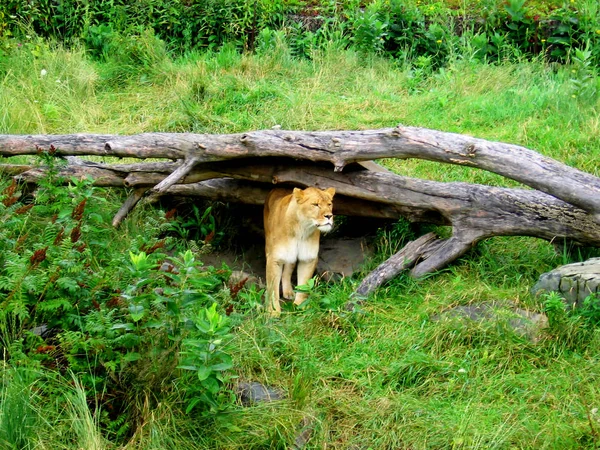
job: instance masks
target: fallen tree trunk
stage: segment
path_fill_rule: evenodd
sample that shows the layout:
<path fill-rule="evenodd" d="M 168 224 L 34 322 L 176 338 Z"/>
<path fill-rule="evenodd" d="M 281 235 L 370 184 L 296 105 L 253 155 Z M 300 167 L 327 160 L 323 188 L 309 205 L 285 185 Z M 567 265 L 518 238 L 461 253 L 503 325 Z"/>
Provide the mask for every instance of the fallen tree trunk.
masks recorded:
<path fill-rule="evenodd" d="M 438 270 L 462 255 L 482 239 L 494 236 L 526 235 L 549 240 L 568 240 L 581 245 L 600 247 L 600 179 L 521 147 L 419 128 L 400 127 L 391 129 L 350 132 L 319 132 L 261 131 L 236 135 L 149 134 L 133 136 L 82 135 L 62 136 L 0 136 L 0 155 L 11 156 L 32 153 L 42 147 L 51 147 L 51 152 L 67 159 L 68 164 L 61 169 L 62 176 L 79 178 L 92 177 L 99 186 L 132 187 L 133 192 L 112 221 L 116 226 L 141 199 L 153 200 L 164 194 L 188 195 L 228 201 L 261 204 L 273 184 L 336 188 L 335 214 L 392 218 L 405 217 L 412 221 L 452 226 L 452 236 L 446 239 L 432 237 L 412 243 L 366 278 L 357 291 L 357 296 L 364 296 L 401 270 L 412 268 L 411 275 L 416 277 Z M 399 176 L 366 162 L 372 158 L 419 158 L 486 169 L 524 183 L 539 190 L 512 189 L 462 183 L 443 183 Z M 108 164 L 85 161 L 67 155 L 84 155 L 175 159 L 171 161 L 124 164 Z M 43 173 L 43 168 L 25 168 L 21 166 L 5 166 L 8 173 L 20 173 L 19 178 L 34 183 Z"/>
<path fill-rule="evenodd" d="M 594 215 L 600 224 L 600 180 L 592 175 L 573 168 L 521 146 L 483 140 L 462 135 L 414 127 L 399 127 L 380 130 L 307 132 L 278 130 L 267 130 L 228 135 L 150 133 L 132 136 L 98 135 L 0 135 L 0 156 L 11 156 L 37 153 L 40 148 L 53 148 L 56 155 L 84 155 L 138 158 L 165 158 L 179 161 L 180 170 L 173 171 L 154 192 L 160 194 L 179 181 L 198 163 L 256 157 L 281 157 L 332 163 L 335 171 L 340 172 L 348 163 L 386 158 L 417 158 L 484 169 L 517 181 L 577 206 Z"/>
<path fill-rule="evenodd" d="M 197 171 L 189 176 L 188 183 L 172 185 L 165 194 L 192 197 L 198 197 L 216 201 L 262 205 L 267 195 L 273 188 L 273 183 L 268 173 L 273 169 L 268 166 L 245 166 L 249 171 L 245 176 L 239 166 L 229 171 L 215 168 L 209 172 Z M 132 194 L 115 217 L 113 223 L 116 227 L 143 196 L 150 186 L 163 179 L 175 163 L 118 164 L 104 164 L 67 157 L 69 164 L 61 168 L 57 176 L 67 181 L 73 178 L 79 179 L 92 178 L 96 186 L 107 187 L 130 187 L 134 189 Z M 410 213 L 396 205 L 370 201 L 343 195 L 337 195 L 335 205 L 334 213 L 340 215 L 389 219 L 397 219 Z M 45 176 L 45 167 L 20 166 L 7 166 L 7 172 L 15 175 L 18 180 L 28 183 L 35 183 Z M 277 176 L 274 172 L 270 176 Z M 424 219 L 416 221 L 429 221 Z M 414 218 L 419 219 L 418 215 Z"/>

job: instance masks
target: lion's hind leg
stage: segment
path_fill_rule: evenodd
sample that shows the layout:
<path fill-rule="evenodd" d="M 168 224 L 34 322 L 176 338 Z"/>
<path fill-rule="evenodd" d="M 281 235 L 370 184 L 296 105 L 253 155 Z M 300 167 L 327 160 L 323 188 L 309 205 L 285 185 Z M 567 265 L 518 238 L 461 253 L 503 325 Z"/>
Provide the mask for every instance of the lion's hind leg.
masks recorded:
<path fill-rule="evenodd" d="M 281 313 L 279 290 L 284 265 L 276 261 L 270 260 L 268 257 L 266 268 L 266 309 L 269 314 L 274 317 L 278 317 Z"/>

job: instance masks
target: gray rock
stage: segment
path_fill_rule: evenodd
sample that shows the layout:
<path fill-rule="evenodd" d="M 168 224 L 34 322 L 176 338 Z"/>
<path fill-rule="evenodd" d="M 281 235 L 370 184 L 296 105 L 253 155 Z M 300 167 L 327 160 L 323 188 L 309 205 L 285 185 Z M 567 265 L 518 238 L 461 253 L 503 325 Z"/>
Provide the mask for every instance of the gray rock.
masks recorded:
<path fill-rule="evenodd" d="M 341 237 L 343 238 L 326 239 L 322 239 L 320 243 L 319 259 L 316 272 L 328 280 L 338 278 L 348 277 L 361 267 L 367 257 L 372 253 L 372 249 L 367 245 L 365 238 L 355 238 Z"/>
<path fill-rule="evenodd" d="M 591 294 L 598 294 L 600 291 L 600 258 L 592 258 L 584 262 L 565 265 L 546 273 L 542 274 L 537 282 L 532 289 L 532 292 L 535 296 L 545 292 L 556 292 L 560 293 L 568 304 L 577 306 L 581 306 L 584 300 Z"/>
<path fill-rule="evenodd" d="M 179 270 L 175 267 L 175 265 L 169 262 L 165 261 L 161 265 L 158 270 L 164 272 L 172 273 L 174 274 L 178 274 Z"/>
<path fill-rule="evenodd" d="M 467 305 L 462 305 L 452 308 L 432 317 L 432 321 L 449 320 L 454 320 L 480 322 L 496 322 L 503 321 L 518 335 L 525 337 L 534 343 L 538 342 L 541 337 L 541 331 L 548 326 L 548 319 L 546 315 L 516 307 L 512 302 L 506 301 L 498 302 L 486 302 Z"/>
<path fill-rule="evenodd" d="M 264 402 L 271 402 L 281 400 L 285 398 L 285 393 L 281 390 L 276 388 L 265 386 L 258 382 L 239 382 L 236 387 L 235 390 L 243 406 L 250 406 L 257 403 Z"/>
<path fill-rule="evenodd" d="M 35 327 L 30 330 L 33 334 L 39 336 L 44 339 L 50 336 L 54 330 L 54 329 L 48 327 L 47 324 L 42 324 L 42 325 Z"/>

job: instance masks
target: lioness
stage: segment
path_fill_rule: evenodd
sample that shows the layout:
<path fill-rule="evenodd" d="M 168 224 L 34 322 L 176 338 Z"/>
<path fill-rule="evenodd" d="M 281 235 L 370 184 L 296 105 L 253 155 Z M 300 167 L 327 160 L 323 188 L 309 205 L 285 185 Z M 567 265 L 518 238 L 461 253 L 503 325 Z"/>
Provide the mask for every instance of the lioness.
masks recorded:
<path fill-rule="evenodd" d="M 298 263 L 297 276 L 297 285 L 304 285 L 313 275 L 318 259 L 320 233 L 330 231 L 333 225 L 332 200 L 335 193 L 334 187 L 322 190 L 310 186 L 304 190 L 296 188 L 291 191 L 280 188 L 272 190 L 266 198 L 264 212 L 264 221 L 266 244 L 266 309 L 273 316 L 279 316 L 281 311 L 279 287 L 282 282 L 283 297 L 291 299 L 294 294 L 291 279 L 294 268 Z M 307 293 L 296 293 L 294 302 L 297 306 L 307 299 Z"/>

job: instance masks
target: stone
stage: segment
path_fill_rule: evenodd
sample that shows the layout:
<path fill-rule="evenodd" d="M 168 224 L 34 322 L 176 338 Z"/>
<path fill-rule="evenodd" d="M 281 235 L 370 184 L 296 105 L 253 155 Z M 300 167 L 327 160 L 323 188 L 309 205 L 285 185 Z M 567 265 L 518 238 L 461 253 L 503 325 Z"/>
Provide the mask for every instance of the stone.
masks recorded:
<path fill-rule="evenodd" d="M 257 403 L 266 402 L 271 402 L 281 400 L 285 398 L 285 394 L 282 390 L 264 385 L 258 382 L 239 382 L 235 388 L 237 394 L 240 401 L 243 406 L 250 406 Z"/>
<path fill-rule="evenodd" d="M 432 321 L 449 320 L 455 320 L 479 322 L 494 322 L 503 321 L 518 335 L 526 338 L 534 343 L 538 342 L 541 337 L 541 331 L 548 326 L 548 317 L 544 314 L 535 312 L 516 307 L 511 301 L 500 301 L 498 302 L 485 302 L 456 306 L 432 317 Z"/>
<path fill-rule="evenodd" d="M 57 330 L 47 327 L 47 324 L 42 324 L 42 325 L 35 327 L 30 330 L 33 334 L 39 336 L 44 339 L 48 338 L 52 333 Z"/>
<path fill-rule="evenodd" d="M 362 266 L 368 256 L 372 254 L 372 250 L 367 244 L 365 238 L 341 237 L 329 239 L 322 238 L 320 244 L 319 259 L 316 272 L 321 275 L 324 279 L 329 280 L 340 278 L 349 277 Z"/>
<path fill-rule="evenodd" d="M 158 270 L 164 272 L 176 274 L 180 273 L 179 272 L 179 270 L 170 262 L 166 261 L 161 264 L 161 265 Z"/>
<path fill-rule="evenodd" d="M 537 282 L 532 289 L 533 295 L 539 295 L 543 293 L 556 292 L 560 293 L 569 305 L 581 306 L 586 298 L 592 294 L 598 294 L 600 291 L 600 258 L 592 258 L 587 261 L 565 265 L 546 273 L 542 274 Z"/>

